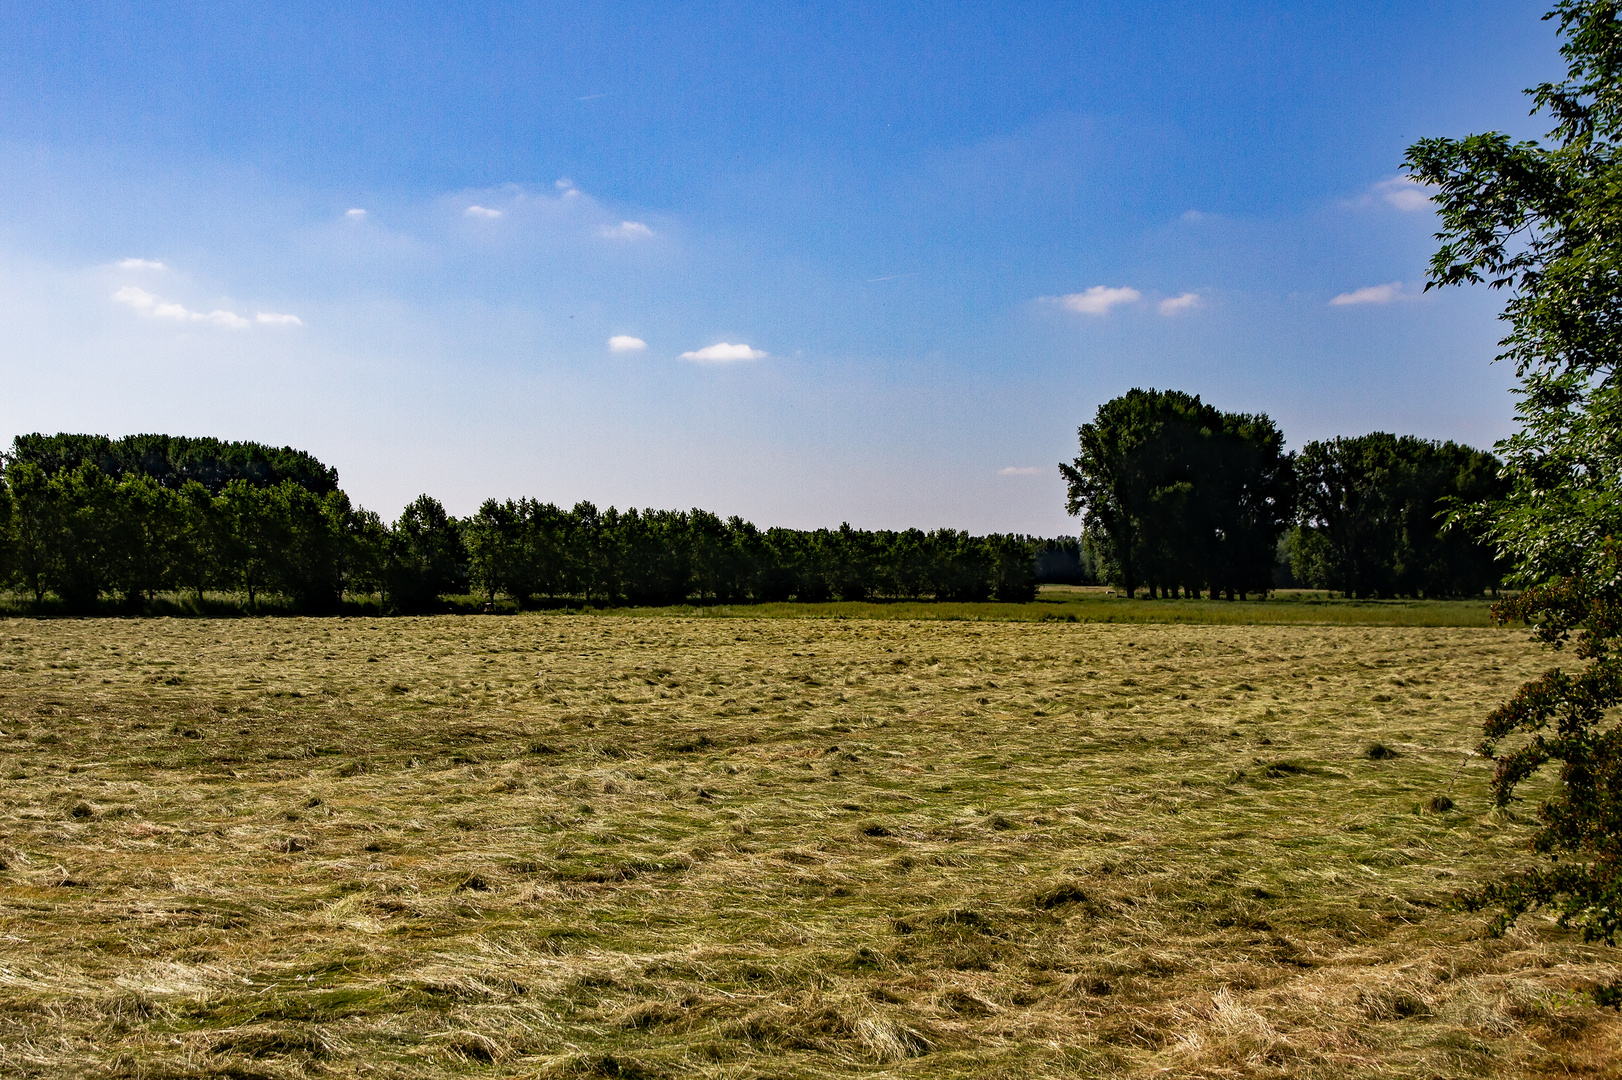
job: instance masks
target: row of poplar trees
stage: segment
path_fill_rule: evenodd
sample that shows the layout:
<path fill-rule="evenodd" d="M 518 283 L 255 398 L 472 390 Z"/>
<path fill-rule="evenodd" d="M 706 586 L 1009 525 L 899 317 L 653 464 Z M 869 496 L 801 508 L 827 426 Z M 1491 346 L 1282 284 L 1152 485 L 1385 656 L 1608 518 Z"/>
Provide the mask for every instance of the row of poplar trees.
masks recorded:
<path fill-rule="evenodd" d="M 527 606 L 579 602 L 598 605 L 896 598 L 1028 600 L 1035 596 L 1038 541 L 1013 535 L 972 536 L 961 531 L 766 530 L 704 511 L 602 510 L 585 501 L 568 510 L 533 500 L 488 501 L 468 519 L 454 518 L 431 496 L 420 496 L 392 523 L 352 505 L 333 470 L 299 451 L 204 439 L 33 435 L 16 438 L 0 482 L 0 578 L 26 593 L 37 607 L 53 596 L 70 610 L 88 611 L 111 599 L 135 610 L 150 607 L 159 592 L 189 593 L 201 608 L 208 592 L 239 592 L 254 609 L 268 596 L 299 611 L 337 610 L 345 596 L 377 596 L 388 611 L 435 611 L 444 597 L 477 593 Z"/>
<path fill-rule="evenodd" d="M 1079 428 L 1080 453 L 1072 463 L 1059 466 L 1068 486 L 1067 510 L 1083 516 L 1085 537 L 1103 576 L 1130 595 L 1242 597 L 1271 590 L 1288 572 L 1300 583 L 1365 597 L 1478 595 L 1497 586 L 1502 570 L 1489 545 L 1465 527 L 1448 528 L 1446 519 L 1457 507 L 1489 503 L 1504 494 L 1499 462 L 1489 454 L 1463 446 L 1381 433 L 1309 443 L 1297 454 L 1285 451 L 1283 434 L 1266 414 L 1226 413 L 1185 392 L 1136 389 L 1101 406 L 1094 421 Z"/>

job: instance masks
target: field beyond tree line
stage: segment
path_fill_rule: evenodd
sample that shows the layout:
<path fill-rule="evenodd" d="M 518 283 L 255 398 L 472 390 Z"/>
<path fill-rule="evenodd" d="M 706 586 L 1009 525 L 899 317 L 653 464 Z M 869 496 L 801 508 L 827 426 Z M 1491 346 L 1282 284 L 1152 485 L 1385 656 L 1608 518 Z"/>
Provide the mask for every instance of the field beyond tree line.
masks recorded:
<path fill-rule="evenodd" d="M 1490 808 L 1487 762 L 1467 757 L 1485 712 L 1545 662 L 1523 633 L 1489 628 L 1182 625 L 525 615 L 501 618 L 0 621 L 0 1071 L 19 1076 L 1058 1076 L 1459 1077 L 1609 1074 L 1622 1025 L 1584 992 L 1619 975 L 1613 955 L 1531 917 L 1501 940 L 1449 904 L 1454 893 L 1527 861 L 1528 811 Z"/>

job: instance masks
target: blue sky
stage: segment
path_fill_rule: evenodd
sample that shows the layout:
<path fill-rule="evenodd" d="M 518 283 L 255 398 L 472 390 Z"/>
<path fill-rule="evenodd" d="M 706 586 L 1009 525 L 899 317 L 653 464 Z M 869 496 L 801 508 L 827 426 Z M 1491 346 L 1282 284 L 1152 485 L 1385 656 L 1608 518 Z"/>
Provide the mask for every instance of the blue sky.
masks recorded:
<path fill-rule="evenodd" d="M 1420 294 L 1435 223 L 1422 193 L 1397 179 L 1404 148 L 1416 138 L 1494 129 L 1540 135 L 1520 89 L 1561 74 L 1555 39 L 1538 3 L 916 4 L 80 4 L 0 5 L 0 438 L 32 430 L 204 434 L 299 445 L 336 466 L 354 498 L 389 517 L 422 490 L 465 514 L 489 496 L 717 510 L 768 525 L 952 526 L 980 531 L 1072 532 L 1056 468 L 1099 403 L 1134 386 L 1185 389 L 1227 409 L 1268 412 L 1292 442 L 1380 429 L 1487 445 L 1510 430 L 1512 373 L 1492 364 L 1500 298 L 1480 291 Z"/>

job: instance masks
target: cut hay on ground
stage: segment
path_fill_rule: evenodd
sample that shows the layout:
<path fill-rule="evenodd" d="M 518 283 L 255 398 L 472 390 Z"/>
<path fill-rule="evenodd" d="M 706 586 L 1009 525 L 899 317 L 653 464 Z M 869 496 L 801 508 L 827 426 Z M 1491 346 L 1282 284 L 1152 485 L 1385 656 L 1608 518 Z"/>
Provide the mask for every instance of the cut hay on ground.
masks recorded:
<path fill-rule="evenodd" d="M 0 621 L 0 1074 L 24 1076 L 923 1076 L 1450 1077 L 1609 1074 L 1620 1025 L 1581 992 L 1619 974 L 1615 955 L 1533 919 L 1502 941 L 1448 905 L 1456 890 L 1525 860 L 1528 810 L 1490 811 L 1484 762 L 1465 759 L 1484 711 L 1547 660 L 1515 632 L 1481 629 L 1182 626 L 596 617 L 574 615 L 430 620 Z"/>

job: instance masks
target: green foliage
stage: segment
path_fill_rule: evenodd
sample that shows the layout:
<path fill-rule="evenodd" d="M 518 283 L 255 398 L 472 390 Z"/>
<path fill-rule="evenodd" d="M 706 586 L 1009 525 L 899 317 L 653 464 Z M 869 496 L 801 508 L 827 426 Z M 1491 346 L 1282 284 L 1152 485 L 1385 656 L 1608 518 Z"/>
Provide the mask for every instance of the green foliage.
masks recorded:
<path fill-rule="evenodd" d="M 1516 696 L 1488 717 L 1480 752 L 1497 759 L 1492 791 L 1499 806 L 1509 805 L 1519 784 L 1550 762 L 1560 762 L 1558 793 L 1539 806 L 1540 828 L 1532 840 L 1533 849 L 1550 857 L 1553 863 L 1502 880 L 1466 900 L 1471 908 L 1495 907 L 1500 913 L 1494 929 L 1502 931 L 1525 911 L 1545 905 L 1556 909 L 1561 925 L 1576 925 L 1586 939 L 1615 944 L 1622 927 L 1622 729 L 1606 722 L 1609 711 L 1622 703 L 1622 543 L 1606 541 L 1597 561 L 1604 571 L 1599 578 L 1569 576 L 1547 585 L 1535 586 L 1497 606 L 1499 619 L 1532 622 L 1538 639 L 1559 650 L 1575 639 L 1575 655 L 1588 663 L 1574 674 L 1555 667 L 1522 687 Z M 1519 735 L 1513 748 L 1499 753 L 1502 742 Z"/>
<path fill-rule="evenodd" d="M 1511 326 L 1499 358 L 1516 366 L 1521 430 L 1499 445 L 1511 485 L 1508 497 L 1484 522 L 1523 583 L 1533 584 L 1576 572 L 1591 578 L 1604 537 L 1622 533 L 1622 400 L 1616 378 L 1622 347 L 1622 31 L 1615 0 L 1564 0 L 1545 17 L 1559 23 L 1569 80 L 1530 90 L 1537 107 L 1554 116 L 1553 146 L 1513 141 L 1501 133 L 1421 140 L 1408 150 L 1407 167 L 1416 179 L 1437 186 L 1435 202 L 1443 223 L 1427 286 L 1484 283 L 1510 293 L 1501 317 Z"/>
<path fill-rule="evenodd" d="M 1544 641 L 1559 647 L 1574 634 L 1584 669 L 1574 675 L 1553 668 L 1488 719 L 1483 750 L 1497 755 L 1502 740 L 1517 735 L 1516 744 L 1499 755 L 1495 791 L 1501 804 L 1543 764 L 1560 761 L 1560 791 L 1540 808 L 1543 825 L 1534 844 L 1551 865 L 1507 879 L 1471 902 L 1501 907 L 1500 928 L 1531 907 L 1549 906 L 1591 938 L 1615 942 L 1621 897 L 1622 737 L 1605 721 L 1622 699 L 1622 675 L 1616 658 L 1621 561 L 1615 538 L 1622 534 L 1622 394 L 1616 371 L 1622 352 L 1622 24 L 1617 0 L 1562 0 L 1546 17 L 1559 25 L 1568 80 L 1530 90 L 1537 109 L 1553 116 L 1552 145 L 1512 141 L 1501 133 L 1421 141 L 1410 148 L 1406 162 L 1413 177 L 1436 186 L 1441 245 L 1431 264 L 1431 285 L 1481 283 L 1510 292 L 1502 317 L 1510 326 L 1500 358 L 1515 363 L 1521 430 L 1500 445 L 1510 489 L 1501 507 L 1480 519 L 1528 592 L 1501 610 L 1505 619 L 1528 618 Z"/>
<path fill-rule="evenodd" d="M 441 594 L 466 592 L 469 582 L 468 557 L 459 523 L 447 513 L 437 500 L 424 493 L 407 506 L 391 531 L 386 576 L 390 596 L 395 609 L 405 611 L 430 611 Z"/>
<path fill-rule="evenodd" d="M 869 599 L 1024 600 L 1036 595 L 1035 540 L 1005 535 L 977 537 L 955 530 L 864 531 L 845 525 L 836 530 L 759 529 L 736 516 L 724 520 L 707 511 L 601 510 L 584 502 L 566 512 L 551 504 L 489 500 L 463 526 L 471 582 L 492 601 L 504 593 L 523 607 L 578 597 L 591 604 L 672 605 L 694 600 L 711 603 L 864 601 Z"/>
<path fill-rule="evenodd" d="M 252 442 L 228 442 L 211 438 L 191 438 L 152 434 L 127 436 L 116 441 L 104 436 L 61 433 L 50 436 L 35 434 L 17 436 L 6 460 L 8 468 L 26 464 L 36 465 L 49 477 L 89 463 L 117 481 L 132 475 L 147 475 L 162 488 L 177 491 L 192 480 L 201 484 L 212 494 L 219 494 L 231 481 L 242 480 L 255 487 L 272 487 L 290 481 L 319 495 L 338 490 L 338 473 L 307 453 L 290 447 L 275 448 Z"/>
<path fill-rule="evenodd" d="M 1365 436 L 1307 443 L 1296 459 L 1301 527 L 1289 538 L 1293 576 L 1312 587 L 1337 590 L 1359 598 L 1409 596 L 1435 597 L 1476 595 L 1498 585 L 1501 574 L 1490 545 L 1472 538 L 1467 526 L 1443 527 L 1443 515 L 1451 508 L 1488 506 L 1505 492 L 1498 461 L 1491 455 L 1455 444 L 1377 433 Z"/>
<path fill-rule="evenodd" d="M 1068 486 L 1067 511 L 1085 516 L 1085 532 L 1102 551 L 1101 566 L 1131 597 L 1145 583 L 1151 594 L 1245 594 L 1270 590 L 1279 537 L 1291 521 L 1294 503 L 1292 459 L 1284 452 L 1282 434 L 1266 415 L 1225 413 L 1184 392 L 1135 389 L 1100 406 L 1094 421 L 1079 428 L 1080 453 L 1070 465 L 1059 465 Z"/>
<path fill-rule="evenodd" d="M 49 585 L 73 611 L 90 611 L 104 590 L 113 585 L 114 565 L 117 559 L 118 495 L 114 482 L 92 464 L 84 463 L 53 478 L 49 493 L 52 499 L 55 550 L 47 569 Z"/>

